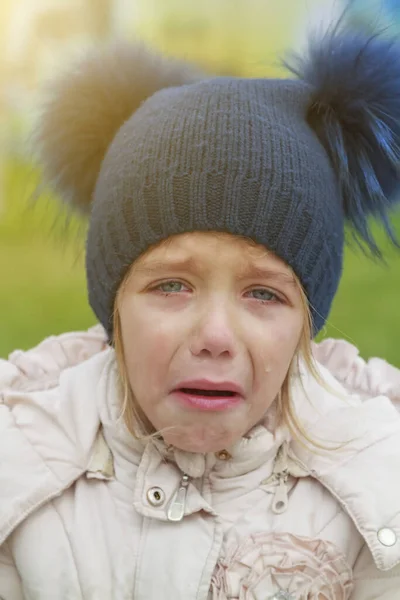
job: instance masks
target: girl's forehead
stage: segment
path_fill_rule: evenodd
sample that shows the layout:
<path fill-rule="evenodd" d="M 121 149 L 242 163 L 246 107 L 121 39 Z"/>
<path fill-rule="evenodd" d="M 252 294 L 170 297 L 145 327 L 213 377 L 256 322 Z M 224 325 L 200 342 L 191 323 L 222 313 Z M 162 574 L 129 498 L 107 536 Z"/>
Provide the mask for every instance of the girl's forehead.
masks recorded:
<path fill-rule="evenodd" d="M 187 267 L 211 264 L 215 265 L 222 262 L 230 266 L 240 268 L 250 264 L 278 269 L 292 274 L 291 268 L 285 262 L 263 246 L 249 239 L 227 233 L 211 232 L 190 232 L 170 237 L 148 251 L 137 260 L 135 265 L 139 270 L 155 266 L 160 267 L 175 263 L 186 264 Z"/>

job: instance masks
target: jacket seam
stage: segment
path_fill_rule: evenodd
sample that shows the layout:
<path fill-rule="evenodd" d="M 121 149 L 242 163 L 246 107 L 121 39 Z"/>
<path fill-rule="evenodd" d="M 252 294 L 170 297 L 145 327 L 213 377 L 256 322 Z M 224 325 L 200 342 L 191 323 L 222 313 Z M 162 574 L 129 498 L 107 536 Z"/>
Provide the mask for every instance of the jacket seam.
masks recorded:
<path fill-rule="evenodd" d="M 367 538 L 363 533 L 357 516 L 353 512 L 348 505 L 344 500 L 340 498 L 330 485 L 320 479 L 314 474 L 313 475 L 331 494 L 339 503 L 342 506 L 353 522 L 361 536 L 365 542 L 371 553 L 373 557 L 374 561 L 379 570 L 386 571 L 392 569 L 400 563 L 400 559 L 395 560 L 389 563 L 388 567 L 384 569 L 379 567 L 373 550 Z M 380 565 L 382 565 L 382 560 L 379 560 Z"/>
<path fill-rule="evenodd" d="M 217 563 L 221 555 L 221 549 L 223 541 L 223 536 L 222 525 L 219 518 L 211 517 L 215 519 L 214 521 L 214 527 L 211 547 L 201 574 L 200 584 L 196 596 L 196 600 L 204 600 L 200 595 L 200 591 L 205 584 L 204 580 L 207 579 L 210 584 L 208 590 L 208 595 L 211 588 L 211 583 L 213 574 Z M 206 577 L 207 573 L 207 569 L 209 561 L 215 551 L 215 547 L 219 540 L 219 549 L 216 555 L 216 559 L 214 562 L 214 566 L 210 574 L 210 577 Z"/>
<path fill-rule="evenodd" d="M 43 506 L 49 503 L 52 499 L 61 494 L 67 489 L 75 482 L 77 478 L 75 476 L 74 479 L 68 483 L 65 483 L 62 487 L 52 491 L 39 501 L 31 505 L 26 509 L 21 512 L 18 517 L 13 524 L 9 527 L 5 528 L 4 533 L 4 538 L 0 528 L 0 546 L 1 544 L 1 540 L 6 541 L 9 537 L 16 529 L 19 525 L 25 521 L 30 515 L 34 513 L 38 510 Z"/>
<path fill-rule="evenodd" d="M 137 556 L 136 564 L 134 572 L 133 591 L 133 599 L 140 595 L 139 594 L 138 588 L 140 580 L 139 576 L 138 576 L 141 570 L 144 556 L 141 550 L 148 533 L 149 528 L 151 525 L 151 520 L 147 517 L 142 516 L 141 528 L 140 529 L 140 534 L 136 551 L 136 558 Z"/>
<path fill-rule="evenodd" d="M 349 457 L 347 457 L 342 461 L 334 464 L 333 467 L 326 471 L 326 473 L 329 477 L 329 475 L 333 470 L 333 468 L 338 471 L 341 467 L 345 467 L 348 463 L 352 461 L 364 452 L 373 448 L 378 444 L 391 439 L 393 437 L 398 436 L 399 432 L 397 431 L 388 434 L 390 435 L 383 436 L 376 440 L 371 444 L 367 446 L 362 447 Z M 318 472 L 315 468 L 311 468 L 310 472 L 310 476 L 320 482 L 339 502 L 341 506 L 347 507 L 347 503 L 335 492 L 333 492 L 331 487 L 325 481 L 324 477 L 319 476 Z M 308 464 L 308 460 L 300 459 L 302 465 Z M 400 508 L 399 510 L 396 514 L 400 513 Z M 296 451 L 295 453 L 296 457 L 297 457 Z"/>
<path fill-rule="evenodd" d="M 23 595 L 23 581 L 21 576 L 17 568 L 16 561 L 15 563 L 15 558 L 11 549 L 10 544 L 8 540 L 7 540 L 2 544 L 0 545 L 0 549 L 4 549 L 7 553 L 8 552 L 12 560 L 13 564 L 12 566 L 13 566 L 17 574 L 19 583 L 20 585 L 21 592 Z M 1 596 L 0 595 L 0 600 L 6 600 L 6 599 Z"/>
<path fill-rule="evenodd" d="M 323 525 L 319 531 L 317 531 L 315 535 L 318 536 L 324 535 L 323 534 L 324 530 L 341 514 L 344 512 L 343 508 L 339 505 L 338 504 L 338 508 L 335 514 L 330 518 L 328 522 Z"/>
<path fill-rule="evenodd" d="M 7 402 L 5 396 L 3 403 L 11 413 L 13 420 L 13 425 L 32 450 L 37 458 L 39 459 L 41 464 L 44 465 L 49 474 L 53 476 L 56 481 L 63 485 L 65 485 L 63 481 L 50 466 L 47 461 L 43 457 L 31 440 L 21 429 L 16 420 L 14 414 L 13 409 Z M 72 445 L 76 445 L 76 440 L 73 440 L 66 430 L 66 436 L 68 440 Z M 69 464 L 74 468 L 82 469 L 86 468 L 81 465 L 74 464 L 70 462 Z M 16 393 L 17 395 L 26 393 L 31 394 L 36 392 L 29 392 L 17 391 Z M 44 392 L 49 390 L 43 390 Z"/>
<path fill-rule="evenodd" d="M 67 541 L 68 547 L 70 551 L 75 570 L 77 580 L 82 598 L 84 598 L 83 592 L 82 583 L 80 579 L 79 574 L 75 560 L 74 554 L 72 548 L 70 539 L 67 533 L 67 531 L 60 513 L 56 507 L 54 500 L 51 500 L 49 504 L 51 505 L 59 519 L 62 525 L 63 530 Z"/>
<path fill-rule="evenodd" d="M 44 468 L 48 478 L 53 478 L 56 483 L 56 489 L 45 495 L 45 497 L 38 500 L 20 512 L 14 524 L 11 528 L 0 520 L 0 537 L 3 537 L 2 532 L 2 528 L 3 530 L 5 534 L 4 540 L 6 540 L 11 534 L 29 515 L 33 513 L 56 496 L 61 493 L 71 485 L 71 483 L 77 479 L 76 474 L 71 481 L 62 481 L 53 471 L 48 464 L 43 458 L 36 448 L 25 434 L 17 425 L 12 409 L 8 407 L 12 415 L 14 426 L 28 445 L 39 461 Z M 2 527 L 2 523 L 4 526 L 4 530 Z M 75 465 L 74 470 L 77 468 Z M 36 493 L 41 489 L 39 488 Z"/>

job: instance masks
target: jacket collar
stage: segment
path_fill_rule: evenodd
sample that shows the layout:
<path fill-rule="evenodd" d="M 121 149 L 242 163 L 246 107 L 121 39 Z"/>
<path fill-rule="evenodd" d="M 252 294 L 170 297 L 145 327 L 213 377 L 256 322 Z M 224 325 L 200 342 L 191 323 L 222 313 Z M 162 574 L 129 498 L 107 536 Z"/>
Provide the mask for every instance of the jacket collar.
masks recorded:
<path fill-rule="evenodd" d="M 241 493 L 237 482 L 231 486 L 227 480 L 247 476 L 251 478 L 254 471 L 263 470 L 262 480 L 271 474 L 275 457 L 279 448 L 285 439 L 289 439 L 289 434 L 285 429 L 273 430 L 274 419 L 272 411 L 265 423 L 256 426 L 244 437 L 231 447 L 220 453 L 197 454 L 183 451 L 166 445 L 160 437 L 139 441 L 134 439 L 127 429 L 120 417 L 120 403 L 117 392 L 118 386 L 118 377 L 115 362 L 111 361 L 108 366 L 107 387 L 103 390 L 104 396 L 98 399 L 104 438 L 114 458 L 117 477 L 131 491 L 135 508 L 141 515 L 161 520 L 167 520 L 167 502 L 161 511 L 158 506 L 152 507 L 147 496 L 147 492 L 156 488 L 161 489 L 166 501 L 170 502 L 181 485 L 183 475 L 188 477 L 187 494 L 185 491 L 185 501 L 184 516 L 203 510 L 212 514 L 216 514 L 211 504 L 211 496 L 203 488 L 200 494 L 201 480 L 205 474 L 213 480 L 213 484 L 218 486 L 217 481 L 225 480 L 227 485 L 221 484 L 225 494 L 232 487 L 237 495 Z"/>
<path fill-rule="evenodd" d="M 0 545 L 21 522 L 42 505 L 59 495 L 88 470 L 100 424 L 98 409 L 95 401 L 97 389 L 101 388 L 104 366 L 109 360 L 109 350 L 82 364 L 62 372 L 58 387 L 39 391 L 14 391 L 11 386 L 0 394 L 0 479 L 1 499 L 0 522 Z"/>
<path fill-rule="evenodd" d="M 290 452 L 297 462 L 324 486 L 338 501 L 351 518 L 370 549 L 377 568 L 381 570 L 389 570 L 400 562 L 400 416 L 388 397 L 380 396 L 362 401 L 357 396 L 352 397 L 344 390 L 327 370 L 320 366 L 319 370 L 326 385 L 321 385 L 303 368 L 294 387 L 295 410 L 302 418 L 308 437 L 326 448 L 319 448 L 293 439 L 290 444 Z"/>

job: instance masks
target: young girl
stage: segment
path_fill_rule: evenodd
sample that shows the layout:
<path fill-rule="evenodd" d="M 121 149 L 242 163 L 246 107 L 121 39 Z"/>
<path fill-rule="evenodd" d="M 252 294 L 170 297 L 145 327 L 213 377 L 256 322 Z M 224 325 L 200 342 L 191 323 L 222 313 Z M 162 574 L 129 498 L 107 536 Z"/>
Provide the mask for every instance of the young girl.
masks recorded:
<path fill-rule="evenodd" d="M 294 67 L 297 79 L 281 80 L 206 77 L 189 67 L 123 44 L 85 58 L 76 68 L 55 80 L 37 132 L 45 172 L 66 201 L 89 213 L 86 260 L 90 304 L 107 334 L 107 349 L 97 329 L 80 339 L 66 336 L 46 342 L 31 354 L 17 354 L 2 367 L 0 418 L 0 597 L 5 600 L 126 600 L 345 600 L 400 599 L 400 418 L 393 403 L 399 388 L 399 373 L 380 362 L 366 365 L 346 346 L 312 348 L 312 339 L 325 323 L 341 276 L 345 221 L 349 222 L 358 240 L 379 253 L 368 228 L 368 215 L 381 218 L 390 234 L 387 213 L 399 187 L 400 125 L 400 46 L 382 38 L 366 39 L 337 29 L 311 45 L 308 56 Z M 320 354 L 345 385 L 314 359 Z M 94 355 L 84 361 L 83 348 Z"/>

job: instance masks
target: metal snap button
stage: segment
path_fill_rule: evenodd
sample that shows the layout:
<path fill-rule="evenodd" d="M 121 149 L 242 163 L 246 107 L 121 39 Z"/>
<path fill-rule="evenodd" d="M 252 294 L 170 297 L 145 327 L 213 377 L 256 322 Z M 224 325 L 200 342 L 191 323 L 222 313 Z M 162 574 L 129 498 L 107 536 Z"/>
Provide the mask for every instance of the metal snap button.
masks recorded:
<path fill-rule="evenodd" d="M 165 499 L 165 494 L 163 490 L 161 488 L 157 487 L 151 487 L 147 492 L 147 499 L 149 503 L 153 506 L 157 507 L 162 505 L 164 503 Z"/>
<path fill-rule="evenodd" d="M 231 456 L 227 450 L 221 450 L 220 452 L 216 453 L 217 458 L 220 460 L 225 461 L 231 458 Z"/>
<path fill-rule="evenodd" d="M 380 543 L 386 547 L 390 547 L 395 545 L 397 541 L 397 537 L 396 534 L 392 529 L 388 528 L 382 528 L 377 532 L 377 536 Z"/>

